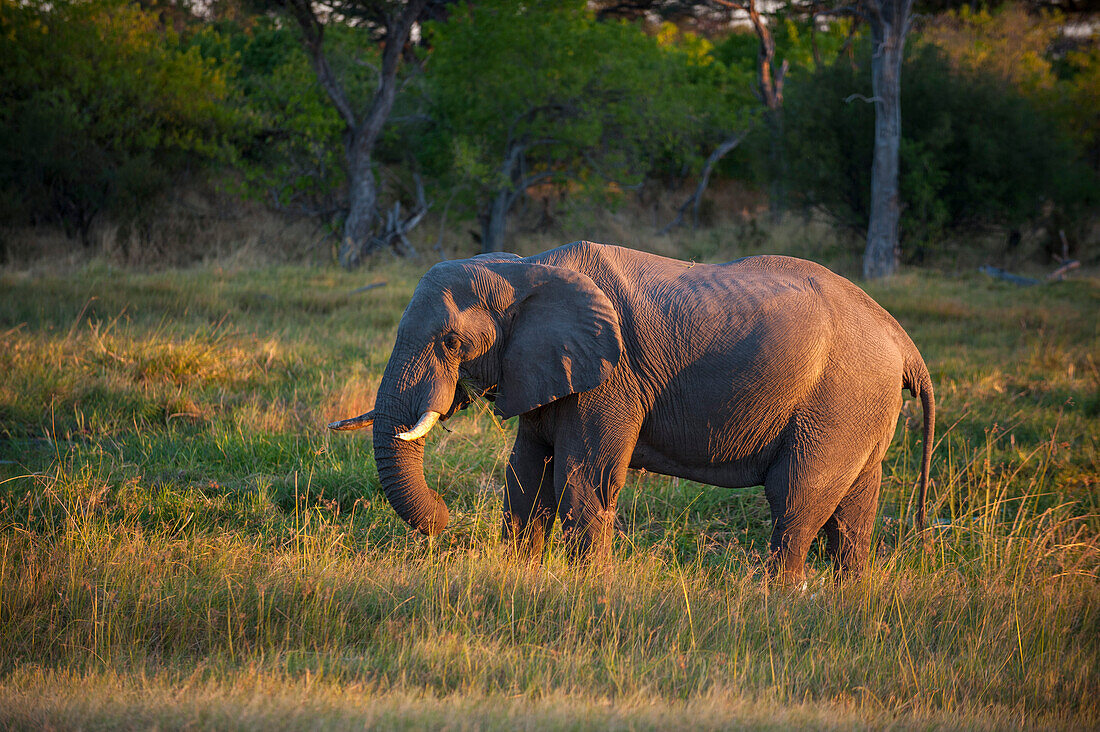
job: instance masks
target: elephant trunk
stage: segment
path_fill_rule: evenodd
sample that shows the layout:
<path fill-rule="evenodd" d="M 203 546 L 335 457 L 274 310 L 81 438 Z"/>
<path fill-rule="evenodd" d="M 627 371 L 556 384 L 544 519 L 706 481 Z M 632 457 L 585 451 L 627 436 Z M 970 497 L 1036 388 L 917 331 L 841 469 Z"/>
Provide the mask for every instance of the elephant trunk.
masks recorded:
<path fill-rule="evenodd" d="M 403 440 L 398 434 L 402 430 L 390 418 L 376 418 L 373 440 L 376 463 L 380 481 L 388 500 L 399 516 L 414 528 L 429 536 L 438 535 L 446 526 L 449 519 L 449 511 L 441 497 L 426 484 L 423 471 L 424 437 Z"/>

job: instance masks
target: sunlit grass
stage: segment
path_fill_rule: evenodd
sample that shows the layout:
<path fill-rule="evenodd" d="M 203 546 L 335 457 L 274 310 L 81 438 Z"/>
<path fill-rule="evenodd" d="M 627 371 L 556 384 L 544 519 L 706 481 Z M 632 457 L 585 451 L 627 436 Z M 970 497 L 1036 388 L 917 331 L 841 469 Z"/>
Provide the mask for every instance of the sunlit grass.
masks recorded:
<path fill-rule="evenodd" d="M 404 727 L 439 726 L 655 727 L 926 726 L 940 727 L 1095 726 L 1100 723 L 1100 533 L 1097 285 L 1093 279 L 1021 292 L 978 278 L 908 274 L 870 291 L 905 324 L 926 357 L 937 387 L 939 434 L 929 505 L 928 547 L 911 533 L 919 455 L 919 406 L 908 402 L 887 459 L 872 569 L 864 579 L 835 587 L 820 547 L 810 557 L 810 585 L 804 594 L 768 586 L 761 559 L 771 527 L 761 489 L 726 491 L 664 476 L 633 474 L 619 501 L 623 532 L 607 565 L 574 569 L 556 544 L 540 566 L 513 563 L 500 545 L 501 484 L 514 427 L 482 411 L 456 418 L 429 438 L 425 474 L 453 508 L 453 526 L 434 541 L 409 532 L 380 495 L 367 435 L 329 435 L 325 422 L 368 410 L 417 269 L 399 265 L 364 274 L 297 268 L 228 273 L 211 268 L 144 275 L 95 267 L 64 277 L 0 277 L 0 726 Z M 374 279 L 390 283 L 364 294 L 351 291 Z"/>

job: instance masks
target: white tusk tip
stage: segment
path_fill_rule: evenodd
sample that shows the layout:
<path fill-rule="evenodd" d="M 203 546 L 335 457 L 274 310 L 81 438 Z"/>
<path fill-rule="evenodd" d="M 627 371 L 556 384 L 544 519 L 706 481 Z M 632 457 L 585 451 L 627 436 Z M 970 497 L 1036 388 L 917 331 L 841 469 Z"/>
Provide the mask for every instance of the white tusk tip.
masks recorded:
<path fill-rule="evenodd" d="M 420 438 L 426 435 L 434 426 L 438 421 L 441 415 L 440 413 L 433 411 L 428 411 L 423 414 L 415 426 L 411 429 L 405 432 L 398 433 L 396 437 L 404 441 L 412 441 Z"/>

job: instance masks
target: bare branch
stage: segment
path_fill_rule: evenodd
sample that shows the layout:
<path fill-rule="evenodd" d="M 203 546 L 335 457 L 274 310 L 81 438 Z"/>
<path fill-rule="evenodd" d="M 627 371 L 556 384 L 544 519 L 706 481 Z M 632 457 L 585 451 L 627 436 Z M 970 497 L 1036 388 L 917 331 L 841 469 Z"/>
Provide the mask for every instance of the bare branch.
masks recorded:
<path fill-rule="evenodd" d="M 740 2 L 736 2 L 732 0 L 713 0 L 713 2 L 730 9 L 739 10 L 748 12 L 748 9 L 745 3 Z M 754 0 L 749 0 L 749 6 L 754 5 Z"/>
<path fill-rule="evenodd" d="M 323 51 L 324 27 L 315 14 L 311 0 L 285 0 L 286 5 L 297 21 L 302 32 L 301 38 L 303 47 L 310 58 L 319 82 L 349 129 L 354 129 L 357 123 L 355 115 L 344 90 L 331 68 Z"/>
<path fill-rule="evenodd" d="M 525 191 L 531 187 L 545 180 L 548 180 L 561 175 L 560 171 L 548 170 L 526 176 L 519 182 L 520 190 Z"/>
<path fill-rule="evenodd" d="M 773 70 L 775 51 L 774 38 L 768 25 L 757 8 L 756 0 L 712 0 L 717 4 L 730 9 L 746 13 L 755 33 L 760 41 L 758 53 L 757 74 L 757 95 L 766 107 L 774 111 L 782 107 L 782 93 L 784 80 L 788 66 L 787 61 L 783 62 L 777 75 Z"/>
<path fill-rule="evenodd" d="M 751 125 L 750 127 L 735 133 L 718 145 L 708 158 L 705 164 L 699 183 L 691 196 L 678 208 L 676 218 L 657 233 L 662 236 L 672 229 L 682 225 L 685 212 L 690 206 L 693 211 L 693 228 L 698 226 L 699 208 L 703 194 L 709 183 L 709 179 L 713 169 L 719 160 L 739 145 L 752 129 Z"/>
<path fill-rule="evenodd" d="M 426 5 L 427 0 L 409 0 L 399 16 L 395 19 L 388 19 L 387 23 L 381 70 L 377 87 L 361 124 L 355 131 L 355 146 L 366 152 L 372 149 L 392 109 L 397 90 L 395 80 L 403 49 L 408 40 L 412 26 Z M 303 0 L 289 0 L 296 3 Z"/>
<path fill-rule="evenodd" d="M 391 248 L 400 256 L 412 258 L 417 258 L 418 254 L 407 237 L 408 233 L 417 226 L 430 208 L 430 204 L 426 201 L 423 183 L 420 177 L 417 173 L 414 177 L 416 188 L 416 204 L 407 216 L 403 216 L 401 203 L 398 199 L 390 210 L 386 212 L 382 230 L 373 237 L 373 248 Z"/>

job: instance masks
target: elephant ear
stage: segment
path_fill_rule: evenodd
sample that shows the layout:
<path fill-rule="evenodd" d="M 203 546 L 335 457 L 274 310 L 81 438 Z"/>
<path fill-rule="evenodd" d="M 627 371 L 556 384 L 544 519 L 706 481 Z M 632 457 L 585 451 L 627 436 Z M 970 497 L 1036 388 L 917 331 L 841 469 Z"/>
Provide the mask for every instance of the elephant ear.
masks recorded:
<path fill-rule="evenodd" d="M 618 364 L 623 348 L 618 315 L 608 298 L 589 277 L 565 268 L 538 264 L 502 262 L 494 267 L 515 287 L 516 295 L 511 326 L 505 336 L 496 408 L 506 418 L 526 412 L 568 395 L 592 389 L 609 377 Z"/>

